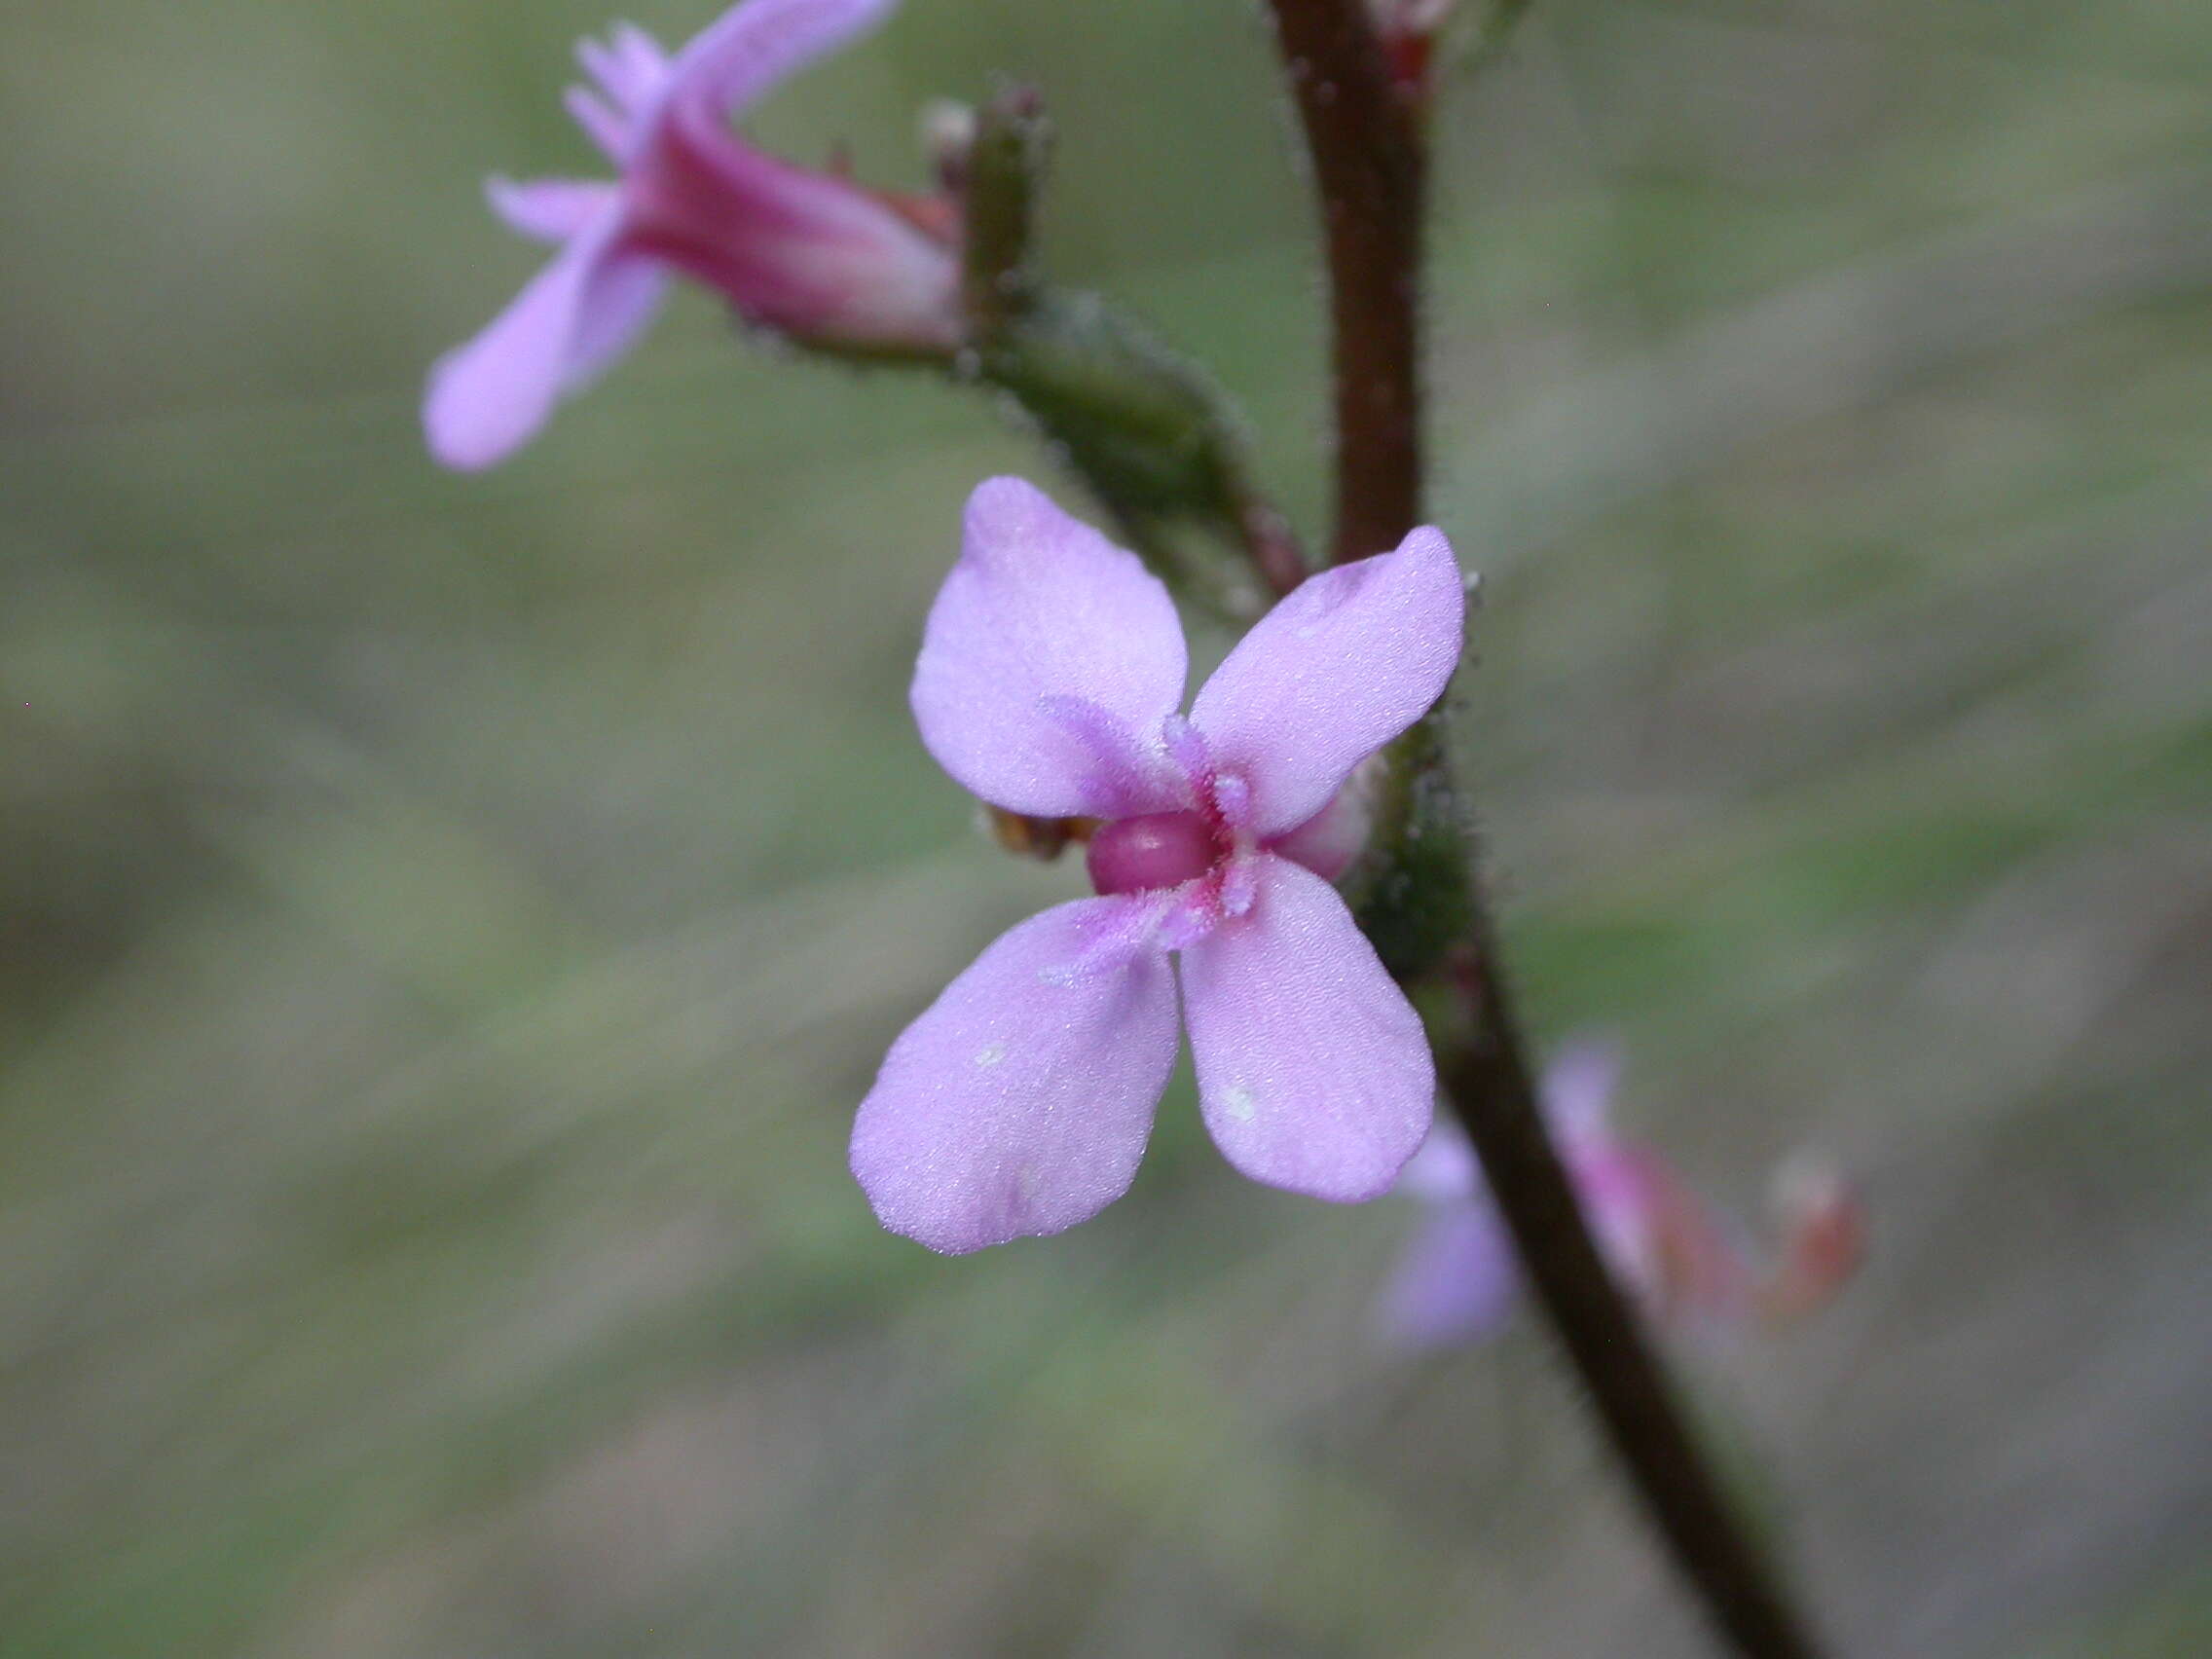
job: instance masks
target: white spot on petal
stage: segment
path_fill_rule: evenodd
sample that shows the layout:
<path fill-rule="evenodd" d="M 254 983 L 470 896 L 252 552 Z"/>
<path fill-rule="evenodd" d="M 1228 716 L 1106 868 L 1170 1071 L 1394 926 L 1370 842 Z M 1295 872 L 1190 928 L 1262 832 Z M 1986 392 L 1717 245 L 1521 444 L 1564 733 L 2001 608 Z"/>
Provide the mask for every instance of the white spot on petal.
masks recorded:
<path fill-rule="evenodd" d="M 1257 1099 L 1255 1092 L 1247 1086 L 1239 1084 L 1231 1086 L 1222 1092 L 1222 1109 L 1227 1116 L 1239 1123 L 1250 1123 L 1256 1115 Z"/>
<path fill-rule="evenodd" d="M 977 1051 L 974 1057 L 975 1064 L 980 1068 L 989 1068 L 999 1064 L 1006 1058 L 1007 1047 L 1003 1042 L 993 1041 Z"/>

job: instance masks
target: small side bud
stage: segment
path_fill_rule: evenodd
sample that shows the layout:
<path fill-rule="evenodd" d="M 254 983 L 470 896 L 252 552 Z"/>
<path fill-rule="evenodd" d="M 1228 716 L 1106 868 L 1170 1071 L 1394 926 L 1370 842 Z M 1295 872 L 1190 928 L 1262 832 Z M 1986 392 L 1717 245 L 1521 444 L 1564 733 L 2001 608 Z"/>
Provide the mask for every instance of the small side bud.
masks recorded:
<path fill-rule="evenodd" d="M 1758 1295 L 1761 1313 L 1771 1320 L 1790 1320 L 1809 1314 L 1828 1303 L 1856 1272 L 1865 1253 L 1865 1210 L 1856 1191 L 1832 1162 L 1813 1155 L 1800 1155 L 1778 1169 L 1771 1185 L 1769 1205 L 1776 1229 L 1776 1261 Z"/>
<path fill-rule="evenodd" d="M 1002 91 L 973 116 L 963 165 L 966 236 L 963 264 L 963 296 L 971 337 L 977 341 L 989 341 L 1008 321 L 1027 309 L 1035 286 L 1033 252 L 1038 198 L 1049 158 L 1051 130 L 1036 89 L 1017 84 Z"/>
<path fill-rule="evenodd" d="M 1454 11 L 1456 0 L 1369 0 L 1369 14 L 1390 69 L 1391 78 L 1402 92 L 1418 98 L 1426 93 L 1438 36 Z"/>
<path fill-rule="evenodd" d="M 975 106 L 957 99 L 940 98 L 925 102 L 917 119 L 920 149 L 945 196 L 964 198 L 968 189 L 972 157 L 979 124 Z"/>

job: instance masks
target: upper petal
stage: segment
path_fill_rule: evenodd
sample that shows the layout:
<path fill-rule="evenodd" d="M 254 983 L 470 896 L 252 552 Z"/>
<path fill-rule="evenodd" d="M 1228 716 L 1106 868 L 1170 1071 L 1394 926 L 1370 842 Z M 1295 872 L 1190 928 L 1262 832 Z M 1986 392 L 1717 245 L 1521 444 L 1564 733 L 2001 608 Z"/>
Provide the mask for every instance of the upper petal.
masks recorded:
<path fill-rule="evenodd" d="M 1007 810 L 1037 816 L 1127 816 L 1181 804 L 1157 733 L 1180 701 L 1188 664 L 1182 632 L 1167 591 L 1138 561 L 1020 479 L 988 479 L 974 492 L 967 506 L 962 553 L 932 607 L 912 687 L 912 706 L 925 743 L 941 765 L 971 792 Z"/>
<path fill-rule="evenodd" d="M 627 22 L 614 24 L 605 41 L 587 38 L 579 42 L 575 51 L 578 62 L 624 120 L 636 120 L 653 108 L 669 82 L 672 61 L 656 40 L 643 29 Z"/>
<path fill-rule="evenodd" d="M 680 50 L 668 75 L 660 109 L 677 97 L 698 96 L 719 114 L 734 114 L 796 71 L 880 22 L 896 8 L 897 0 L 742 0 Z"/>
<path fill-rule="evenodd" d="M 424 407 L 424 431 L 433 456 L 449 467 L 481 468 L 502 460 L 535 433 L 564 392 L 583 384 L 633 339 L 658 294 L 657 276 L 614 250 L 620 225 L 618 209 L 610 206 L 573 238 L 481 333 L 439 359 L 430 370 Z"/>
<path fill-rule="evenodd" d="M 1433 1062 L 1419 1018 L 1382 965 L 1334 887 L 1298 864 L 1264 853 L 1256 859 L 1253 907 L 1183 950 L 1184 999 L 1204 1119 L 1216 1143 L 1238 1169 L 1262 1182 L 1338 1201 L 1372 1199 L 1390 1186 L 1429 1129 L 1434 1088 Z"/>
<path fill-rule="evenodd" d="M 1018 925 L 997 940 L 896 1040 L 855 1120 L 850 1163 L 883 1226 L 943 1253 L 962 1253 L 1020 1236 L 1055 1234 L 1090 1217 L 1128 1189 L 1177 1051 L 1173 979 L 1162 952 L 1145 948 L 1081 974 L 1067 972 L 1122 922 L 1130 900 L 1091 899 L 1059 905 Z"/>
<path fill-rule="evenodd" d="M 1191 721 L 1204 732 L 1219 765 L 1243 773 L 1251 786 L 1259 833 L 1281 834 L 1318 812 L 1359 762 L 1413 723 L 1436 702 L 1457 662 L 1463 643 L 1465 589 L 1455 556 L 1441 532 L 1426 527 L 1411 533 L 1397 550 L 1315 574 L 1291 593 L 1254 626 L 1198 692 Z"/>

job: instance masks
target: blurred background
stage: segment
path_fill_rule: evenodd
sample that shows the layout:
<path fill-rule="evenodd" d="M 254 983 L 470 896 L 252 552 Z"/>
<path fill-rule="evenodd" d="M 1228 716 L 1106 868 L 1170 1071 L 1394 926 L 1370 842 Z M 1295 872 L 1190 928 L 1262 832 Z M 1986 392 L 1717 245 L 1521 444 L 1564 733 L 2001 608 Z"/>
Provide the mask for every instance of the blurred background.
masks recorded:
<path fill-rule="evenodd" d="M 983 401 L 931 381 L 770 358 L 685 293 L 635 357 L 503 469 L 460 479 L 429 465 L 414 421 L 424 367 L 501 307 L 538 258 L 483 210 L 481 174 L 597 170 L 557 95 L 602 0 L 29 1 L 0 18 L 0 1654 L 28 1655 L 1689 1655 L 1706 1649 L 1537 1330 L 1416 1363 L 1373 1346 L 1369 1304 L 1415 1214 L 1313 1205 L 1233 1178 L 1177 1086 L 1134 1195 L 1066 1237 L 947 1263 L 877 1232 L 842 1165 L 850 1115 L 889 1039 L 996 930 L 1082 881 L 995 854 L 913 737 L 902 691 L 967 489 L 988 471 L 1044 469 Z M 2212 12 L 2156 1 L 1541 0 L 1508 63 L 1442 113 L 1434 297 L 1435 512 L 1483 577 L 1469 755 L 1530 1012 L 1547 1039 L 1607 1027 L 1632 1054 L 1621 1118 L 1749 1226 L 1777 1161 L 1815 1145 L 1860 1173 L 1872 1221 L 1866 1271 L 1815 1323 L 1678 1353 L 1703 1416 L 1846 1659 L 2212 1653 Z M 914 0 L 885 32 L 764 109 L 756 131 L 808 160 L 845 139 L 871 181 L 919 185 L 914 112 L 1015 71 L 1042 86 L 1063 128 L 1051 242 L 1058 275 L 1110 289 L 1209 361 L 1253 417 L 1271 480 L 1310 531 L 1324 498 L 1318 286 L 1267 36 L 1245 0 Z M 654 0 L 636 19 L 679 41 L 713 0 Z"/>

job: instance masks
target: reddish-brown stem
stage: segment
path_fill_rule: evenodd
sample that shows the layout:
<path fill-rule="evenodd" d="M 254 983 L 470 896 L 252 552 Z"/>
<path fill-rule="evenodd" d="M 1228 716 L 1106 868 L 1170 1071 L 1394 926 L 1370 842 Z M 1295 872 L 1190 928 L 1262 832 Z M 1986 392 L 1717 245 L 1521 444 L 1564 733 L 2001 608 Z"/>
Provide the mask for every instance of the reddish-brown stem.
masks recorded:
<path fill-rule="evenodd" d="M 1517 1242 L 1530 1280 L 1662 1537 L 1716 1625 L 1747 1659 L 1812 1659 L 1817 1650 L 1693 1438 L 1656 1355 L 1627 1300 L 1604 1263 L 1544 1126 L 1534 1080 L 1486 921 L 1477 911 L 1470 940 L 1452 966 L 1472 1028 L 1439 1054 L 1440 1083 L 1477 1152 L 1495 1201 Z"/>
<path fill-rule="evenodd" d="M 1464 896 L 1465 929 L 1448 963 L 1465 1013 L 1464 1030 L 1441 1045 L 1439 1082 L 1475 1147 L 1535 1291 L 1660 1534 L 1719 1630 L 1746 1659 L 1814 1659 L 1816 1648 L 1700 1449 L 1633 1309 L 1604 1266 L 1543 1124 L 1532 1069 L 1480 892 L 1479 871 L 1470 870 Z M 1321 196 L 1332 308 L 1338 510 L 1334 556 L 1340 563 L 1390 547 L 1419 521 L 1421 479 L 1418 336 L 1424 157 L 1419 112 L 1393 78 L 1363 0 L 1270 0 Z"/>
<path fill-rule="evenodd" d="M 1331 312 L 1336 463 L 1336 530 L 1332 558 L 1341 563 L 1387 550 L 1419 519 L 1422 471 L 1419 367 L 1419 277 L 1424 159 L 1417 113 L 1394 80 L 1360 0 L 1272 0 L 1279 42 L 1307 139 L 1323 214 Z"/>

